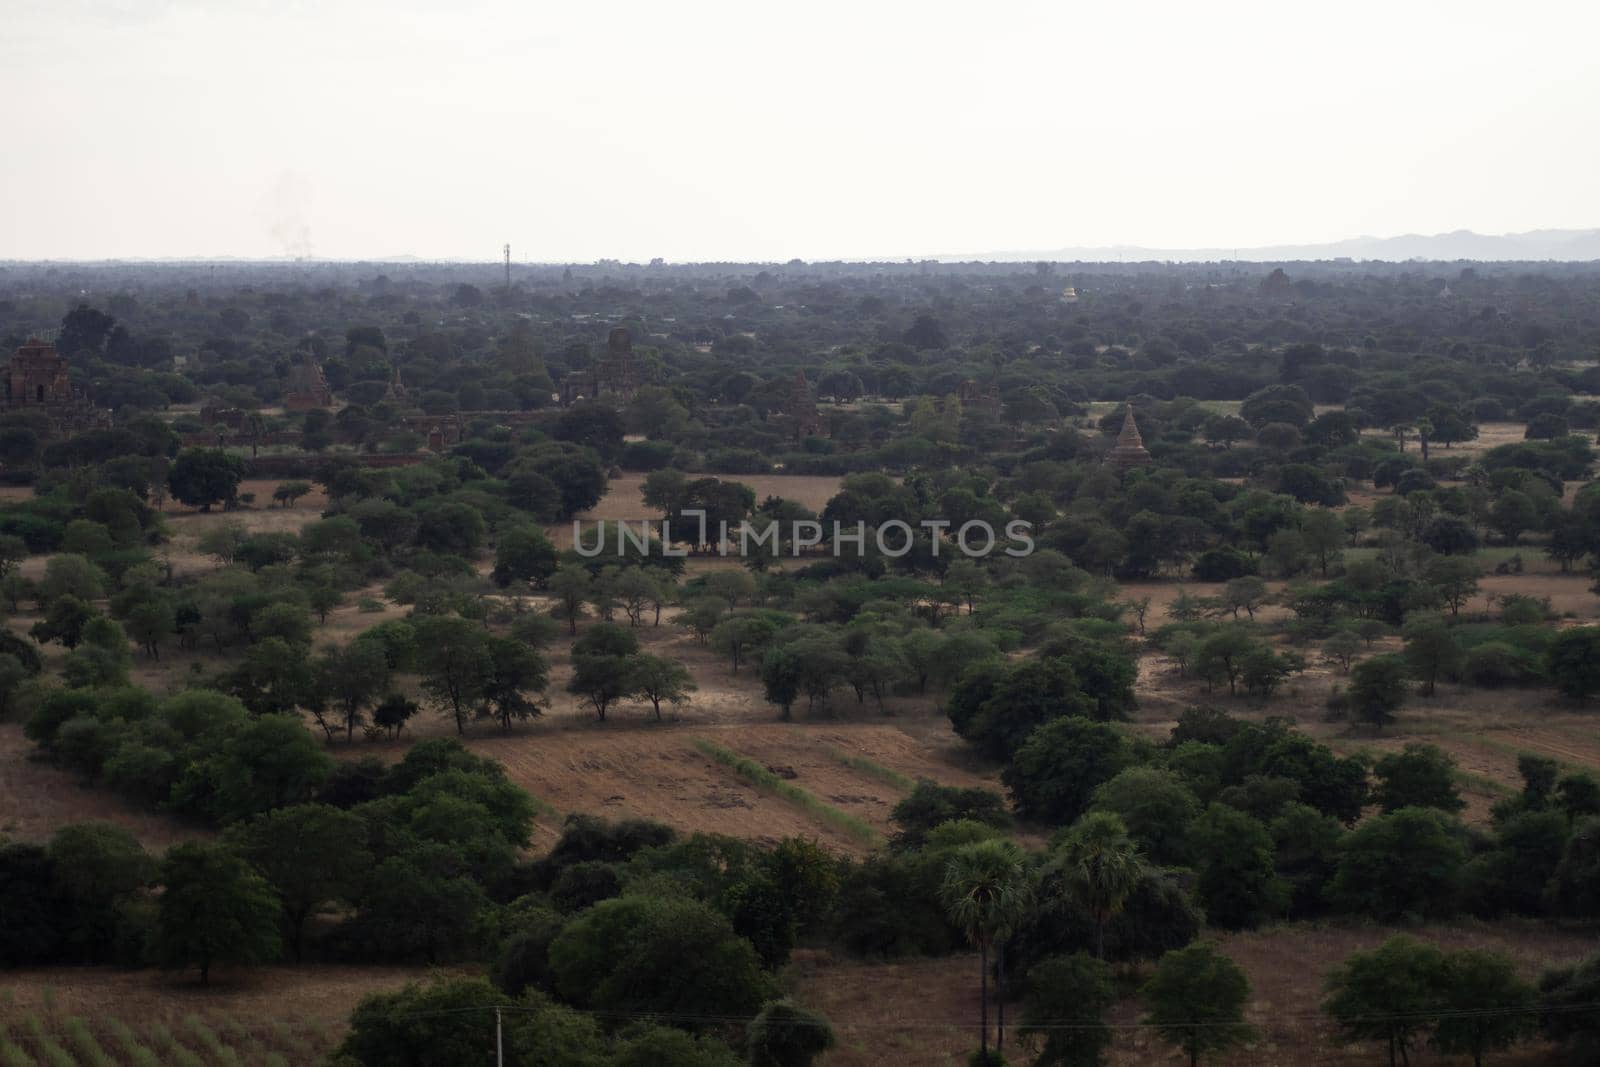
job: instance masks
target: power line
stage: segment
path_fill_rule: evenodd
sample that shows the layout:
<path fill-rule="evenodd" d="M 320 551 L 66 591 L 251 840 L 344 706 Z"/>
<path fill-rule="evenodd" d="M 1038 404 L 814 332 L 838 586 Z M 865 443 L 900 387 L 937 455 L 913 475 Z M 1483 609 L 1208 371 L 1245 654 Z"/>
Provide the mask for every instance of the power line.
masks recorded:
<path fill-rule="evenodd" d="M 1363 1014 L 1336 1019 L 1322 1012 L 1272 1013 L 1272 1022 L 1322 1021 L 1340 1024 L 1512 1017 L 1522 1015 L 1558 1015 L 1600 1010 L 1600 1001 L 1559 1005 L 1500 1005 L 1481 1008 Z M 835 1022 L 789 1018 L 769 1020 L 770 1024 L 806 1029 L 826 1027 L 849 1030 L 893 1031 L 958 1031 L 970 1029 L 973 1024 L 942 1019 L 903 1019 L 890 1022 Z M 567 1008 L 596 1019 L 672 1023 L 749 1024 L 756 1016 L 675 1012 L 648 1012 Z M 504 1003 L 412 1011 L 388 1011 L 382 1016 L 391 1021 L 470 1015 L 494 1016 L 498 1026 L 502 1015 L 538 1016 L 549 1010 L 549 1006 Z M 1067 1031 L 1103 1028 L 1116 1031 L 1140 1031 L 1172 1026 L 1202 1028 L 1234 1026 L 1232 1022 L 1197 1020 L 1172 1024 L 1158 1024 L 1147 1021 L 1115 1023 L 1042 1021 L 1030 1024 L 1027 1029 L 1041 1031 Z M 54 1035 L 24 1033 L 0 1026 L 0 1043 L 41 1044 L 58 1040 Z M 119 1029 L 78 1016 L 65 1017 L 78 1019 L 86 1031 L 95 1036 L 121 1037 Z"/>

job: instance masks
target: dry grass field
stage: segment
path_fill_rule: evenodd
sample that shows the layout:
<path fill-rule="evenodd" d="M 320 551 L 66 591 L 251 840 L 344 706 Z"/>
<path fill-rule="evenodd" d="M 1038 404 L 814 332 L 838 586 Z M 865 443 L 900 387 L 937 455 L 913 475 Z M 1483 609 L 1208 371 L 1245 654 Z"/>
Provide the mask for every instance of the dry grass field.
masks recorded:
<path fill-rule="evenodd" d="M 83 785 L 76 775 L 33 758 L 37 750 L 23 735 L 20 723 L 0 721 L 0 839 L 45 840 L 59 827 L 72 822 L 103 821 L 122 826 L 135 835 L 148 849 L 160 850 L 176 842 L 207 836 L 205 831 L 165 816 L 139 811 L 111 792 Z"/>
<path fill-rule="evenodd" d="M 979 962 L 975 955 L 879 963 L 838 960 L 825 953 L 800 953 L 785 976 L 798 999 L 829 1016 L 839 1036 L 839 1046 L 823 1060 L 827 1067 L 876 1067 L 883 1063 L 959 1067 L 977 1044 Z M 1342 1047 L 1329 1021 L 1318 1012 L 1327 971 L 1352 952 L 1373 949 L 1393 931 L 1369 926 L 1294 924 L 1216 938 L 1219 946 L 1245 970 L 1253 987 L 1245 1018 L 1259 1031 L 1256 1042 L 1203 1062 L 1251 1067 L 1347 1066 L 1383 1062 L 1383 1051 L 1374 1045 Z M 1593 950 L 1592 933 L 1559 931 L 1539 925 L 1507 922 L 1427 926 L 1408 932 L 1448 949 L 1492 949 L 1508 953 L 1530 979 L 1553 962 L 1577 960 Z M 1119 969 L 1119 1003 L 1106 1019 L 1115 1031 L 1108 1062 L 1119 1067 L 1185 1063 L 1187 1058 L 1140 1022 L 1144 1011 L 1136 991 L 1150 971 Z M 1493 1063 L 1522 1067 L 1550 1063 L 1550 1049 L 1528 1044 L 1513 1054 L 1497 1054 Z M 1468 1065 L 1470 1058 L 1428 1056 L 1428 1063 Z M 1014 1063 L 1029 1059 L 1008 1049 Z M 1019 1019 L 1014 1009 L 1008 1016 L 1008 1028 Z"/>
<path fill-rule="evenodd" d="M 288 966 L 218 971 L 207 988 L 199 986 L 190 975 L 151 970 L 131 971 L 88 967 L 8 970 L 0 973 L 0 1054 L 9 1046 L 23 1049 L 32 1058 L 14 1062 L 48 1064 L 196 1063 L 211 1067 L 305 1067 L 319 1062 L 338 1043 L 353 1007 L 368 993 L 395 988 L 427 976 L 415 969 L 326 965 Z M 155 1059 L 135 1060 L 129 1046 L 136 1046 Z M 84 1048 L 84 1032 L 107 1060 Z"/>

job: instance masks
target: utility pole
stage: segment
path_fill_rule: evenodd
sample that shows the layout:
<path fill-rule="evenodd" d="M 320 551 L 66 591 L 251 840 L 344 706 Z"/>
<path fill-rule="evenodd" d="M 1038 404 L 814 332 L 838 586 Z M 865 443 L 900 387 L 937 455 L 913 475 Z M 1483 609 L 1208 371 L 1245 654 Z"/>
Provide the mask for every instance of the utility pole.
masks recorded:
<path fill-rule="evenodd" d="M 509 293 L 511 285 L 511 246 L 507 242 L 503 248 L 505 263 L 505 290 Z"/>
<path fill-rule="evenodd" d="M 496 1032 L 496 1058 L 497 1067 L 504 1067 L 502 1024 L 502 1015 L 500 1007 L 497 1006 L 495 1010 Z"/>

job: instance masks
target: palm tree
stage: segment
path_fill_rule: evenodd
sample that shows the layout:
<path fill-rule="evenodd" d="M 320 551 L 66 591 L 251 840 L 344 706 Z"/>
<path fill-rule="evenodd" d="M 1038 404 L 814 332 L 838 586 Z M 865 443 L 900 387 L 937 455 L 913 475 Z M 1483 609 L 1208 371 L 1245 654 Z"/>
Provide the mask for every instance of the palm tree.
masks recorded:
<path fill-rule="evenodd" d="M 987 1054 L 989 951 L 995 940 L 1007 937 L 1023 919 L 1031 901 L 1030 883 L 1023 852 L 1015 843 L 1000 838 L 963 845 L 954 853 L 947 866 L 941 887 L 941 896 L 949 918 L 981 952 L 981 1009 L 980 1052 Z"/>
<path fill-rule="evenodd" d="M 1145 872 L 1144 860 L 1119 817 L 1106 811 L 1084 815 L 1071 829 L 1054 862 L 1068 893 L 1088 911 L 1096 924 L 1095 958 L 1104 958 L 1105 927 L 1120 912 Z"/>

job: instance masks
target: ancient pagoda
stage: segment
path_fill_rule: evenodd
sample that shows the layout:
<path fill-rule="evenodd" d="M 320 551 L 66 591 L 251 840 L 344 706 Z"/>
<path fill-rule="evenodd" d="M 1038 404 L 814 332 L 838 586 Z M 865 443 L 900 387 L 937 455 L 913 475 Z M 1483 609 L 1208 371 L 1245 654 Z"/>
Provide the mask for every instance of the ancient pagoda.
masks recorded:
<path fill-rule="evenodd" d="M 1145 447 L 1134 417 L 1131 402 L 1127 407 L 1125 419 L 1115 445 L 1107 452 L 1106 463 L 1117 470 L 1125 470 L 1135 467 L 1147 466 L 1152 463 L 1152 457 Z"/>
<path fill-rule="evenodd" d="M 816 398 L 808 383 L 803 370 L 799 370 L 791 383 L 784 409 L 793 437 L 797 441 L 810 436 L 817 436 L 823 434 L 823 422 L 817 407 Z"/>
<path fill-rule="evenodd" d="M 284 391 L 283 406 L 286 411 L 306 411 L 331 408 L 334 404 L 333 394 L 326 379 L 321 365 L 308 356 L 300 361 L 291 364 Z"/>
<path fill-rule="evenodd" d="M 69 377 L 67 359 L 58 353 L 54 345 L 36 338 L 31 338 L 17 350 L 8 366 L 4 368 L 5 392 L 0 401 L 0 411 L 36 411 L 44 414 L 53 433 L 67 434 L 110 425 L 110 412 L 96 408 L 82 389 L 74 386 Z"/>

